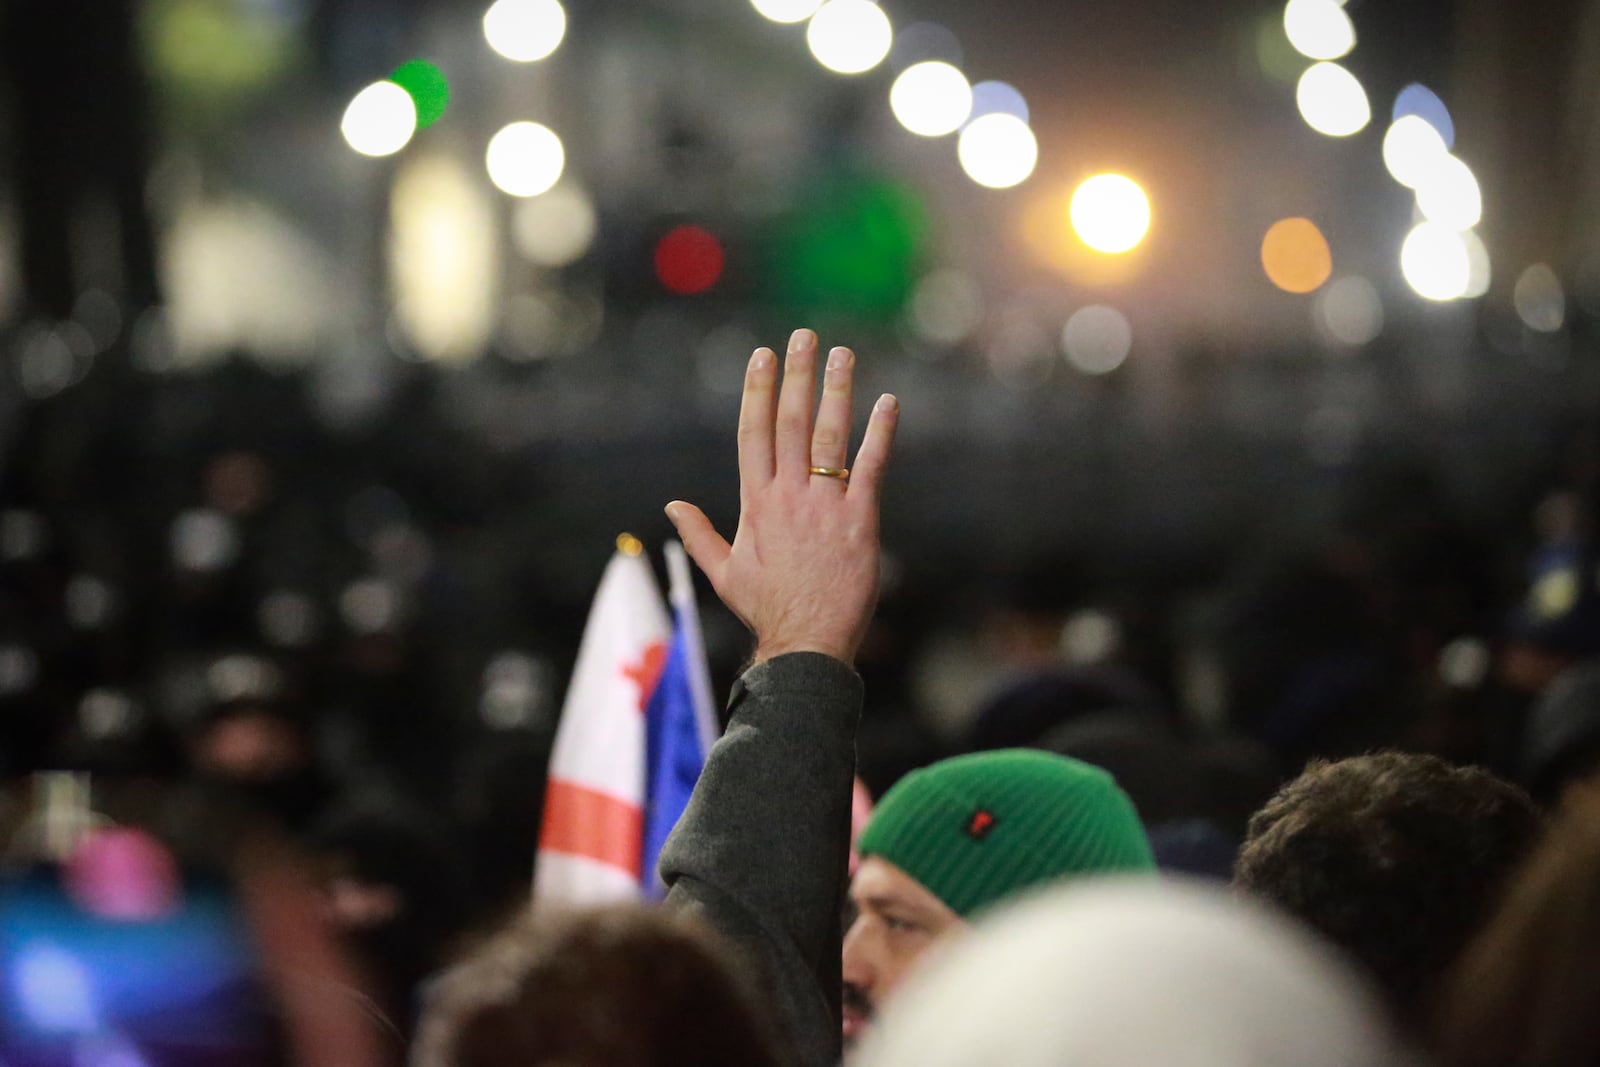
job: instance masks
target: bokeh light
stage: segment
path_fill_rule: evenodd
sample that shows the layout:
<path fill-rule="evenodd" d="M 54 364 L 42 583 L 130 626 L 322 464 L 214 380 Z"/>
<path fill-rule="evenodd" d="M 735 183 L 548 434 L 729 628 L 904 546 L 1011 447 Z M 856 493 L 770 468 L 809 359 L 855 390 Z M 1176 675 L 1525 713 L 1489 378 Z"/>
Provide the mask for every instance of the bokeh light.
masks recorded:
<path fill-rule="evenodd" d="M 175 562 L 182 570 L 198 573 L 216 572 L 230 566 L 237 558 L 240 548 L 239 536 L 232 521 L 219 512 L 208 509 L 190 509 L 179 514 L 172 524 L 170 536 L 171 551 Z"/>
<path fill-rule="evenodd" d="M 0 645 L 0 696 L 10 696 L 30 690 L 39 678 L 39 658 L 31 648 L 13 644 Z"/>
<path fill-rule="evenodd" d="M 895 79 L 890 92 L 891 109 L 902 126 L 912 133 L 927 137 L 941 136 L 955 131 L 967 120 L 972 108 L 972 91 L 966 76 L 954 66 L 940 61 L 926 61 L 910 66 Z"/>
<path fill-rule="evenodd" d="M 893 31 L 889 18 L 878 5 L 867 0 L 828 0 L 811 18 L 807 31 L 808 44 L 817 61 L 828 69 L 841 74 L 858 74 L 873 69 L 887 57 L 893 43 Z"/>
<path fill-rule="evenodd" d="M 1097 375 L 1109 373 L 1122 365 L 1131 349 L 1133 335 L 1131 325 L 1123 313 L 1108 305 L 1090 305 L 1076 311 L 1065 324 L 1062 335 L 1062 348 L 1068 362 L 1082 373 Z"/>
<path fill-rule="evenodd" d="M 404 63 L 391 74 L 389 80 L 400 86 L 411 96 L 416 112 L 417 129 L 427 128 L 441 118 L 447 109 L 450 95 L 448 80 L 437 66 L 428 60 L 417 58 Z"/>
<path fill-rule="evenodd" d="M 392 583 L 376 578 L 365 578 L 347 585 L 338 598 L 340 613 L 351 632 L 365 635 L 382 633 L 396 630 L 404 618 L 405 604 L 401 591 Z"/>
<path fill-rule="evenodd" d="M 1486 245 L 1476 232 L 1469 230 L 1461 232 L 1461 237 L 1467 252 L 1469 264 L 1469 279 L 1467 289 L 1463 294 L 1463 298 L 1477 298 L 1486 294 L 1492 281 L 1492 270 L 1490 258 Z"/>
<path fill-rule="evenodd" d="M 1398 183 L 1411 188 L 1416 188 L 1427 181 L 1431 173 L 1448 155 L 1448 148 L 1444 140 L 1433 126 L 1417 115 L 1405 115 L 1395 120 L 1386 132 L 1382 147 L 1383 160 L 1390 174 Z"/>
<path fill-rule="evenodd" d="M 1416 189 L 1417 208 L 1428 220 L 1462 230 L 1471 228 L 1481 220 L 1482 204 L 1480 187 L 1469 166 L 1457 157 L 1446 154 L 1432 164 Z"/>
<path fill-rule="evenodd" d="M 1461 637 L 1452 641 L 1442 649 L 1438 658 L 1438 674 L 1441 680 L 1451 687 L 1459 689 L 1475 689 L 1486 680 L 1494 664 L 1494 656 L 1485 642 L 1475 637 Z"/>
<path fill-rule="evenodd" d="M 486 164 L 491 181 L 502 191 L 515 197 L 532 197 L 550 190 L 560 178 L 564 168 L 565 154 L 561 139 L 549 128 L 530 120 L 508 124 L 491 138 L 486 152 Z"/>
<path fill-rule="evenodd" d="M 919 280 L 912 294 L 909 309 L 911 326 L 919 339 L 938 345 L 953 346 L 968 339 L 981 325 L 984 312 L 983 293 L 977 281 L 970 273 L 953 269 L 943 269 L 929 273 Z"/>
<path fill-rule="evenodd" d="M 1447 148 L 1454 146 L 1455 130 L 1449 110 L 1437 94 L 1419 83 L 1412 83 L 1403 88 L 1397 95 L 1392 114 L 1394 121 L 1406 116 L 1417 116 L 1431 125 L 1441 136 Z"/>
<path fill-rule="evenodd" d="M 397 176 L 390 198 L 389 269 L 397 322 L 414 351 L 427 359 L 459 362 L 479 356 L 492 336 L 500 261 L 493 197 L 456 155 L 428 154 L 410 160 Z"/>
<path fill-rule="evenodd" d="M 1321 286 L 1332 273 L 1331 253 L 1326 240 L 1317 226 L 1310 219 L 1296 217 L 1279 220 L 1270 227 L 1264 237 L 1261 248 L 1261 261 L 1266 274 L 1273 284 L 1284 291 L 1300 294 L 1312 292 Z"/>
<path fill-rule="evenodd" d="M 10 509 L 0 513 L 0 560 L 11 562 L 24 561 L 37 558 L 51 542 L 48 524 L 38 512 L 20 509 Z"/>
<path fill-rule="evenodd" d="M 763 16 L 771 21 L 783 24 L 789 24 L 801 22 L 812 17 L 822 5 L 822 0 L 751 0 L 753 8 Z"/>
<path fill-rule="evenodd" d="M 1460 232 L 1450 227 L 1434 222 L 1422 222 L 1412 229 L 1404 241 L 1401 252 L 1401 265 L 1403 276 L 1416 293 L 1429 300 L 1446 301 L 1458 299 L 1466 295 L 1471 279 L 1471 264 L 1467 248 Z"/>
<path fill-rule="evenodd" d="M 92 575 L 81 574 L 75 576 L 67 583 L 63 597 L 66 617 L 75 628 L 91 631 L 101 629 L 111 620 L 118 610 L 120 599 L 116 591 L 104 581 Z"/>
<path fill-rule="evenodd" d="M 372 157 L 388 156 L 401 150 L 411 139 L 418 126 L 418 111 L 410 93 L 394 82 L 385 80 L 371 84 L 359 92 L 346 108 L 341 123 L 341 131 L 348 144 L 357 152 Z"/>
<path fill-rule="evenodd" d="M 1368 279 L 1358 276 L 1347 276 L 1336 279 L 1318 294 L 1315 305 L 1316 323 L 1325 337 L 1341 345 L 1362 346 L 1374 340 L 1381 334 L 1384 324 L 1383 305 L 1377 289 Z"/>
<path fill-rule="evenodd" d="M 990 114 L 1008 114 L 1025 123 L 1030 122 L 1030 112 L 1025 98 L 1020 91 L 1008 83 L 996 80 L 987 80 L 972 85 L 972 106 L 971 113 L 974 118 Z"/>
<path fill-rule="evenodd" d="M 1304 120 L 1315 130 L 1328 136 L 1340 137 L 1352 135 L 1365 127 L 1371 119 L 1370 105 L 1365 91 L 1358 79 L 1343 67 L 1331 62 L 1320 62 L 1311 66 L 1302 74 L 1297 87 L 1297 105 Z"/>
<path fill-rule="evenodd" d="M 483 29 L 485 37 L 492 49 L 505 58 L 518 62 L 531 62 L 545 59 L 558 48 L 566 32 L 566 12 L 558 0 L 497 0 L 483 16 Z"/>
<path fill-rule="evenodd" d="M 911 185 L 850 170 L 811 180 L 802 194 L 774 221 L 770 230 L 756 241 L 761 250 L 761 274 L 767 299 L 789 315 L 832 314 L 888 323 L 899 320 L 926 260 L 930 224 L 928 207 Z"/>
<path fill-rule="evenodd" d="M 85 1034 L 95 1032 L 102 1025 L 89 969 L 79 958 L 52 944 L 35 943 L 19 947 L 12 962 L 14 995 L 26 1021 L 45 1033 Z"/>
<path fill-rule="evenodd" d="M 577 261 L 590 249 L 598 231 L 598 217 L 592 200 L 582 187 L 571 181 L 563 181 L 543 194 L 519 201 L 512 222 L 512 237 L 518 251 L 531 262 L 542 267 L 559 268 Z"/>
<path fill-rule="evenodd" d="M 958 143 L 958 157 L 963 170 L 973 181 L 990 188 L 1001 189 L 1013 187 L 1030 177 L 1037 163 L 1038 147 L 1034 134 L 1025 122 L 1011 115 L 997 112 L 980 116 L 971 121 L 962 129 Z"/>
<path fill-rule="evenodd" d="M 1524 270 L 1518 278 L 1513 291 L 1513 305 L 1523 324 L 1532 330 L 1543 333 L 1558 333 L 1566 321 L 1566 299 L 1562 284 L 1552 267 L 1542 263 L 1535 263 Z"/>
<path fill-rule="evenodd" d="M 724 272 L 725 254 L 721 241 L 710 231 L 700 226 L 685 224 L 670 229 L 658 242 L 654 254 L 654 265 L 658 279 L 665 288 L 681 295 L 691 295 L 705 292 L 714 286 Z"/>
<path fill-rule="evenodd" d="M 1356 44 L 1355 30 L 1350 18 L 1337 0 L 1289 0 L 1284 9 L 1283 26 L 1290 43 L 1303 55 L 1314 60 L 1334 60 L 1348 54 Z"/>
<path fill-rule="evenodd" d="M 173 913 L 181 904 L 181 880 L 176 859 L 157 839 L 138 829 L 118 827 L 96 828 L 79 843 L 65 866 L 64 877 L 69 895 L 79 907 L 97 917 L 118 922 L 151 922 Z"/>
<path fill-rule="evenodd" d="M 1138 183 L 1120 174 L 1106 173 L 1091 177 L 1078 186 L 1071 199 L 1069 213 L 1073 228 L 1083 243 L 1099 252 L 1117 254 L 1128 252 L 1140 243 L 1149 229 L 1151 213 L 1148 197 Z"/>

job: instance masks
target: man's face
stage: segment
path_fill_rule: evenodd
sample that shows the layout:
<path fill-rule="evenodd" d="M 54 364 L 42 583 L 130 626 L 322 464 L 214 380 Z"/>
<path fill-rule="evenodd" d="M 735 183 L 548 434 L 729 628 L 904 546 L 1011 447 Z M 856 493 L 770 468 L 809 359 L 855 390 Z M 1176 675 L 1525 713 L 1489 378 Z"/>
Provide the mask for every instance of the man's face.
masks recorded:
<path fill-rule="evenodd" d="M 876 855 L 863 858 L 851 885 L 850 896 L 858 914 L 843 941 L 843 1037 L 847 1050 L 864 1031 L 873 1015 L 921 955 L 940 938 L 966 925 L 963 920 L 911 876 Z"/>

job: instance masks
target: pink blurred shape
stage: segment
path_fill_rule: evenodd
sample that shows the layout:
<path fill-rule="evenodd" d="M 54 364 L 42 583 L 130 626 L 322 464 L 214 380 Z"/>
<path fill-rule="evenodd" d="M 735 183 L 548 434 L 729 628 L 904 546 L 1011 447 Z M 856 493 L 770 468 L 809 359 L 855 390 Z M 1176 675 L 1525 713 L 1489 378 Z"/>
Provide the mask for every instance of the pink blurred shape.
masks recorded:
<path fill-rule="evenodd" d="M 870 794 L 862 780 L 858 776 L 854 782 L 852 799 L 851 846 L 849 861 L 849 874 L 853 876 L 859 863 L 859 855 L 856 850 L 856 843 L 870 818 L 873 808 L 873 802 Z"/>
<path fill-rule="evenodd" d="M 66 864 L 64 875 L 67 891 L 78 906 L 99 917 L 126 922 L 153 921 L 176 911 L 181 902 L 181 881 L 177 861 L 162 843 L 143 831 L 127 828 L 100 828 L 87 833 Z"/>

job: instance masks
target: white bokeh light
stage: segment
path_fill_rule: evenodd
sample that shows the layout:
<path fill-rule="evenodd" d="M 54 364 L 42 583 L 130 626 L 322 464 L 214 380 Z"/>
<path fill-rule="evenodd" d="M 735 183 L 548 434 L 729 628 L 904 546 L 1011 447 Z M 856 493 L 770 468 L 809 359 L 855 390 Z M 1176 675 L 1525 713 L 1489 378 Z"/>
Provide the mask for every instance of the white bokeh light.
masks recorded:
<path fill-rule="evenodd" d="M 1358 79 L 1345 68 L 1330 62 L 1320 62 L 1311 66 L 1302 74 L 1297 87 L 1297 104 L 1303 119 L 1315 130 L 1328 136 L 1342 137 L 1356 133 L 1367 125 L 1371 117 L 1370 105 L 1365 91 Z"/>
<path fill-rule="evenodd" d="M 486 154 L 486 164 L 491 181 L 506 194 L 519 197 L 535 196 L 550 190 L 559 179 L 564 168 L 565 154 L 561 140 L 552 130 L 538 123 L 524 121 L 510 124 L 496 133 L 489 143 Z"/>
<path fill-rule="evenodd" d="M 1392 177 L 1401 184 L 1414 189 L 1425 183 L 1432 172 L 1448 155 L 1448 149 L 1443 138 L 1435 127 L 1418 115 L 1404 115 L 1394 121 L 1385 134 L 1382 150 L 1385 165 Z"/>
<path fill-rule="evenodd" d="M 402 329 L 409 346 L 416 354 L 435 360 L 468 360 L 482 352 L 492 333 L 500 264 L 497 218 L 492 195 L 458 156 L 444 153 L 413 156 L 398 173 L 390 196 L 389 273 L 396 324 Z"/>
<path fill-rule="evenodd" d="M 1477 233 L 1470 230 L 1461 232 L 1460 236 L 1467 251 L 1469 263 L 1469 279 L 1467 289 L 1463 294 L 1463 298 L 1477 298 L 1486 294 L 1492 281 L 1492 267 L 1487 247 Z"/>
<path fill-rule="evenodd" d="M 1337 0 L 1289 0 L 1284 9 L 1283 23 L 1288 40 L 1302 55 L 1315 60 L 1333 60 L 1348 54 L 1356 44 L 1355 30 L 1350 18 Z"/>
<path fill-rule="evenodd" d="M 348 144 L 357 152 L 372 157 L 383 157 L 399 151 L 410 141 L 417 128 L 417 114 L 415 104 L 410 94 L 396 83 L 386 80 L 373 83 L 359 92 L 346 108 L 341 121 L 341 131 Z"/>
<path fill-rule="evenodd" d="M 1480 187 L 1469 166 L 1455 156 L 1447 155 L 1434 162 L 1416 189 L 1418 209 L 1428 220 L 1465 231 L 1481 221 L 1482 203 Z"/>
<path fill-rule="evenodd" d="M 929 273 L 918 282 L 913 292 L 909 306 L 910 319 L 919 338 L 940 345 L 954 345 L 963 342 L 977 330 L 982 322 L 984 311 L 983 292 L 977 281 L 971 274 L 956 269 L 944 269 Z"/>
<path fill-rule="evenodd" d="M 1115 308 L 1105 305 L 1091 305 L 1080 309 L 1067 320 L 1062 335 L 1062 348 L 1069 363 L 1083 373 L 1096 375 L 1109 373 L 1123 364 L 1132 346 L 1132 328 L 1126 316 Z"/>
<path fill-rule="evenodd" d="M 591 246 L 598 230 L 598 220 L 594 204 L 586 192 L 576 184 L 566 182 L 557 185 L 544 194 L 523 200 L 517 207 L 513 220 L 512 234 L 517 250 L 530 261 L 540 266 L 553 268 L 567 266 L 582 257 Z"/>
<path fill-rule="evenodd" d="M 558 0 L 497 0 L 483 16 L 483 32 L 490 46 L 500 55 L 517 62 L 531 62 L 545 59 L 558 48 L 566 32 L 566 12 Z"/>
<path fill-rule="evenodd" d="M 958 130 L 971 113 L 973 99 L 971 86 L 963 73 L 952 65 L 938 61 L 927 61 L 912 65 L 898 76 L 891 87 L 890 98 L 891 109 L 899 122 L 910 132 L 927 137 L 941 136 Z"/>
<path fill-rule="evenodd" d="M 1401 250 L 1401 268 L 1406 281 L 1420 295 L 1429 300 L 1446 301 L 1458 299 L 1466 295 L 1471 281 L 1471 264 L 1469 254 L 1461 233 L 1450 227 L 1434 222 L 1422 222 L 1407 235 Z"/>
<path fill-rule="evenodd" d="M 777 23 L 788 24 L 801 22 L 813 16 L 822 4 L 822 0 L 751 0 L 753 8 L 765 18 Z"/>
<path fill-rule="evenodd" d="M 1037 140 L 1027 124 L 1014 116 L 1001 113 L 990 113 L 974 119 L 962 129 L 958 144 L 958 158 L 963 169 L 972 180 L 988 188 L 1003 189 L 1017 185 L 1029 177 L 1037 164 L 1038 150 Z"/>
<path fill-rule="evenodd" d="M 1535 263 L 1524 270 L 1515 283 L 1513 294 L 1513 305 L 1521 321 L 1530 329 L 1543 333 L 1556 333 L 1562 329 L 1566 318 L 1566 302 L 1564 289 L 1559 278 L 1551 267 L 1542 263 Z"/>
<path fill-rule="evenodd" d="M 1070 203 L 1069 213 L 1073 229 L 1084 243 L 1097 251 L 1110 254 L 1124 253 L 1136 247 L 1148 232 L 1151 215 L 1149 199 L 1137 182 L 1123 175 L 1107 173 L 1088 178 L 1075 190 Z"/>
<path fill-rule="evenodd" d="M 811 18 L 807 31 L 807 43 L 818 62 L 828 69 L 840 74 L 857 74 L 873 69 L 889 55 L 893 41 L 893 31 L 889 18 L 878 5 L 867 0 L 828 0 Z"/>
<path fill-rule="evenodd" d="M 1346 276 L 1335 280 L 1318 294 L 1314 307 L 1317 324 L 1325 337 L 1341 345 L 1352 346 L 1365 345 L 1378 337 L 1384 326 L 1384 313 L 1380 294 L 1369 280 L 1360 276 Z"/>

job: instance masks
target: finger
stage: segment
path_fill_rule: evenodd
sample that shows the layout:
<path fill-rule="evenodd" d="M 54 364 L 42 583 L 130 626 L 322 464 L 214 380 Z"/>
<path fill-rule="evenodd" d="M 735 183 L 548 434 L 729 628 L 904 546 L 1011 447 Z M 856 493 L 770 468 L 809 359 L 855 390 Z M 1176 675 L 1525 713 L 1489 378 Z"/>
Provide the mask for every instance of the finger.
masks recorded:
<path fill-rule="evenodd" d="M 776 356 L 769 347 L 755 349 L 747 368 L 737 433 L 741 494 L 767 483 L 773 477 L 773 428 L 776 393 Z"/>
<path fill-rule="evenodd" d="M 824 376 L 822 397 L 817 410 L 811 445 L 809 466 L 840 468 L 846 467 L 851 418 L 854 360 L 853 354 L 848 348 L 837 347 L 830 352 Z"/>
<path fill-rule="evenodd" d="M 848 495 L 853 499 L 859 498 L 866 506 L 876 507 L 884 474 L 890 455 L 899 417 L 899 401 L 891 394 L 884 394 L 875 404 L 851 474 Z"/>
<path fill-rule="evenodd" d="M 720 583 L 723 569 L 731 550 L 727 541 L 721 537 L 699 507 L 680 501 L 673 501 L 666 505 L 665 511 L 676 530 L 686 552 L 720 592 Z"/>
<path fill-rule="evenodd" d="M 815 384 L 816 335 L 808 329 L 795 330 L 790 340 L 777 407 L 774 473 L 775 477 L 803 481 L 808 477 Z"/>

